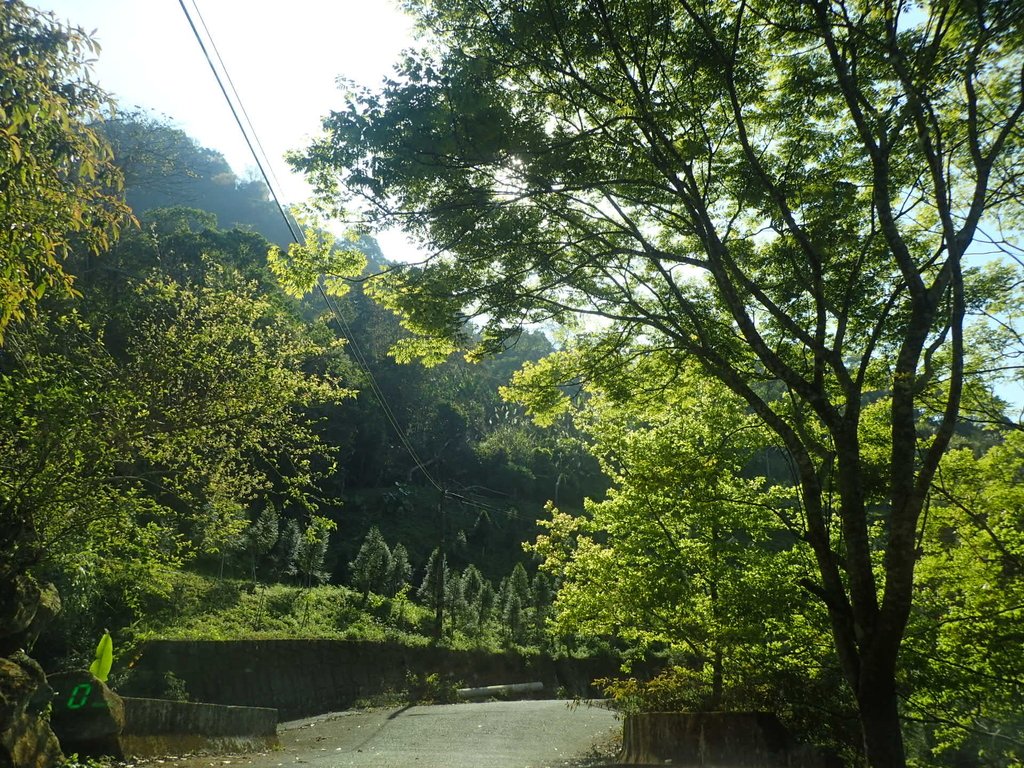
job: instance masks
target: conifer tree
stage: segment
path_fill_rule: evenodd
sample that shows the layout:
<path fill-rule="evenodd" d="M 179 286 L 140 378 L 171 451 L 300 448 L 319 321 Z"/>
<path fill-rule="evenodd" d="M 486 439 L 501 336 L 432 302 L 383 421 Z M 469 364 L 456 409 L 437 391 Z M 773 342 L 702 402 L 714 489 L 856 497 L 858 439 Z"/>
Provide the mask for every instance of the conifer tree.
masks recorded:
<path fill-rule="evenodd" d="M 299 538 L 295 562 L 297 571 L 306 587 L 327 581 L 330 574 L 325 571 L 324 567 L 329 540 L 330 532 L 336 528 L 336 524 L 328 518 L 316 515 L 312 515 L 309 522 Z"/>
<path fill-rule="evenodd" d="M 278 540 L 271 555 L 274 571 L 279 576 L 294 576 L 297 572 L 296 564 L 301 536 L 301 531 L 297 522 L 293 519 L 285 519 L 281 525 Z"/>
<path fill-rule="evenodd" d="M 367 534 L 355 558 L 349 565 L 351 585 L 362 593 L 364 605 L 371 592 L 383 593 L 387 590 L 393 565 L 393 556 L 382 536 L 378 528 L 374 525 Z"/>
<path fill-rule="evenodd" d="M 242 536 L 243 545 L 251 572 L 252 581 L 256 585 L 259 562 L 273 549 L 279 538 L 279 517 L 275 508 L 268 504 L 250 524 Z"/>
<path fill-rule="evenodd" d="M 478 634 L 480 628 L 487 615 L 484 609 L 484 599 L 489 586 L 479 570 L 475 565 L 470 564 L 462 574 L 462 588 L 465 607 L 465 627 L 473 634 Z"/>
<path fill-rule="evenodd" d="M 435 548 L 431 553 L 424 569 L 424 576 L 416 595 L 424 605 L 432 609 L 437 609 L 442 594 L 442 584 L 448 580 L 449 572 L 445 556 L 441 554 L 439 549 Z"/>
<path fill-rule="evenodd" d="M 412 567 L 410 563 L 407 550 L 402 543 L 397 543 L 391 553 L 391 566 L 388 573 L 385 594 L 390 597 L 398 594 L 409 582 L 412 576 Z"/>
<path fill-rule="evenodd" d="M 515 596 L 523 608 L 530 606 L 533 601 L 533 597 L 530 585 L 530 581 L 525 569 L 521 562 L 517 562 L 510 575 L 508 584 L 509 594 L 509 598 Z"/>

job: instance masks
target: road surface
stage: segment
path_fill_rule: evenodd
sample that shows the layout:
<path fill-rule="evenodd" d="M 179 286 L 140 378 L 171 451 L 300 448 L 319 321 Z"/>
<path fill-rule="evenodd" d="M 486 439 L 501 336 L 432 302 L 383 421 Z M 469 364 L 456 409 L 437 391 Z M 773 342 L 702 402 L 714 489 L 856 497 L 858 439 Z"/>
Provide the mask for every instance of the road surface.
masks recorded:
<path fill-rule="evenodd" d="M 602 707 L 583 704 L 570 707 L 567 702 L 531 700 L 409 707 L 400 709 L 342 712 L 280 726 L 281 750 L 249 755 L 195 757 L 177 760 L 165 759 L 163 765 L 175 768 L 234 768 L 238 766 L 250 768 L 459 768 L 568 768 L 607 764 L 610 748 L 622 728 L 614 713 Z"/>

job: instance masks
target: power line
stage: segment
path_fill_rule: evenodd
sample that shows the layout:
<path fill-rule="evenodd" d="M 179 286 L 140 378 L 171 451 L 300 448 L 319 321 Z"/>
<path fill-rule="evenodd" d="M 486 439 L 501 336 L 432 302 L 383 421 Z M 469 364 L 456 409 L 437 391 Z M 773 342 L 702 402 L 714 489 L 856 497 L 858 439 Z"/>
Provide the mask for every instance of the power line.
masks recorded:
<path fill-rule="evenodd" d="M 225 100 L 266 184 L 283 219 L 294 241 L 298 244 L 302 244 L 302 239 L 295 229 L 291 219 L 287 214 L 271 181 L 266 170 L 270 162 L 264 162 L 267 156 L 258 153 L 247 129 L 240 116 L 239 109 L 244 112 L 241 100 L 230 79 L 223 61 L 213 44 L 213 39 L 194 0 L 192 4 L 205 29 L 220 64 L 221 70 L 216 66 L 204 39 L 200 33 L 184 0 L 179 0 L 179 4 L 204 55 Z M 225 78 L 230 84 L 236 100 L 232 99 L 225 85 Z M 249 126 L 254 137 L 256 134 L 250 121 Z M 224 70 L 224 77 L 220 74 Z"/>
<path fill-rule="evenodd" d="M 213 57 L 184 0 L 179 0 L 179 4 L 215 78 L 228 106 L 294 242 L 299 245 L 304 245 L 304 238 L 296 230 L 280 199 L 276 185 L 271 183 L 272 167 L 237 91 L 196 2 L 192 0 L 192 5 L 213 50 Z M 354 337 L 351 328 L 323 286 L 323 281 L 320 277 L 315 284 L 323 300 L 341 327 L 357 363 L 366 375 L 370 388 L 404 448 L 431 485 L 443 495 L 448 493 L 428 470 L 397 420 Z M 271 167 L 269 175 L 266 167 Z"/>

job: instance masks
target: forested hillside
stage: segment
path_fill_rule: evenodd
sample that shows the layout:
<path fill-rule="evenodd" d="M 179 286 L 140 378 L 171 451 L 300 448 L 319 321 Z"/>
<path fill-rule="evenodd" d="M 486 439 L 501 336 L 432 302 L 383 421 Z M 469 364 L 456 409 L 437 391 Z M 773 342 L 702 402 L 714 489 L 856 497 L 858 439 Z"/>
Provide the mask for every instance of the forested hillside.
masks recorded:
<path fill-rule="evenodd" d="M 104 92 L 87 78 L 90 37 L 12 0 L 0 6 L 0 685 L 42 677 L 26 649 L 49 668 L 84 664 L 106 628 L 119 654 L 111 682 L 129 674 L 133 647 L 146 638 L 322 637 L 571 654 L 612 647 L 628 662 L 658 653 L 665 671 L 652 680 L 604 680 L 603 686 L 624 710 L 775 711 L 802 740 L 829 745 L 854 766 L 1008 768 L 1024 761 L 1024 429 L 1005 393 L 1021 376 L 1024 300 L 1020 238 L 1024 95 L 1020 72 L 1024 22 L 1016 3 L 704 2 L 407 2 L 432 44 L 410 52 L 380 89 L 351 90 L 325 120 L 322 134 L 291 162 L 309 175 L 328 214 L 351 205 L 369 226 L 402 228 L 432 250 L 420 264 L 391 262 L 367 230 L 334 235 L 329 222 L 294 216 L 306 242 L 289 244 L 291 232 L 260 180 L 239 178 L 219 154 L 146 114 L 110 115 Z"/>
<path fill-rule="evenodd" d="M 320 483 L 319 494 L 340 527 L 328 563 L 347 564 L 371 525 L 377 525 L 389 539 L 402 540 L 420 566 L 439 538 L 438 493 L 422 470 L 458 498 L 448 503 L 450 538 L 472 541 L 480 553 L 473 560 L 491 578 L 498 578 L 523 558 L 520 543 L 532 538 L 537 510 L 550 498 L 580 509 L 584 495 L 600 495 L 603 485 L 596 462 L 572 442 L 576 432 L 563 435 L 535 428 L 520 407 L 503 401 L 498 391 L 524 362 L 539 360 L 554 348 L 541 331 L 525 331 L 502 354 L 472 364 L 455 354 L 436 367 L 397 363 L 389 351 L 409 334 L 400 327 L 398 317 L 365 296 L 361 279 L 390 266 L 373 239 L 364 237 L 351 244 L 338 241 L 339 248 L 356 248 L 367 260 L 361 275 L 352 275 L 350 291 L 330 308 L 316 292 L 291 305 L 294 312 L 311 323 L 327 325 L 343 345 L 347 384 L 357 392 L 356 399 L 316 409 L 320 438 L 333 449 L 333 466 Z M 145 228 L 156 232 L 169 218 L 201 236 L 214 236 L 212 230 L 234 228 L 255 233 L 286 247 L 292 236 L 262 181 L 239 181 L 216 152 L 199 147 L 179 130 L 139 115 L 105 123 L 101 131 L 111 139 L 116 164 L 125 169 L 125 197 Z M 268 292 L 274 292 L 272 277 L 264 270 L 266 243 L 246 247 L 249 274 Z M 469 549 L 451 553 L 464 568 Z M 416 458 L 402 442 L 395 425 L 409 441 Z"/>
<path fill-rule="evenodd" d="M 432 611 L 438 603 L 434 585 L 448 593 L 449 633 L 467 610 L 475 612 L 471 625 L 502 622 L 512 578 L 523 611 L 531 606 L 536 560 L 523 551 L 549 498 L 580 510 L 584 494 L 601 495 L 605 483 L 569 421 L 560 430 L 542 431 L 498 394 L 515 370 L 553 350 L 543 333 L 526 331 L 500 355 L 473 364 L 456 355 L 435 366 L 396 363 L 389 351 L 406 336 L 395 315 L 364 295 L 361 279 L 390 265 L 371 238 L 336 245 L 354 252 L 350 291 L 329 306 L 315 292 L 296 300 L 279 288 L 266 263 L 273 239 L 285 246 L 289 230 L 261 181 L 240 182 L 217 152 L 200 147 L 180 130 L 141 115 L 128 115 L 96 126 L 112 147 L 111 161 L 124 175 L 124 194 L 137 220 L 108 251 L 90 256 L 68 255 L 77 296 L 60 302 L 43 297 L 35 322 L 11 328 L 5 351 L 12 408 L 5 409 L 12 441 L 29 410 L 49 438 L 27 442 L 7 476 L 33 471 L 60 485 L 30 500 L 45 510 L 40 528 L 46 553 L 40 573 L 57 586 L 65 607 L 36 651 L 50 666 L 87 651 L 104 627 L 174 633 L 176 620 L 195 612 L 188 604 L 156 621 L 151 608 L 183 588 L 178 568 L 216 580 L 246 579 L 254 585 L 348 585 L 365 596 L 406 594 Z M 552 597 L 551 585 L 541 586 L 544 613 Z M 432 612 L 422 634 L 435 634 Z M 70 495 L 76 499 L 74 516 L 65 507 Z M 31 376 L 30 390 L 17 385 Z"/>

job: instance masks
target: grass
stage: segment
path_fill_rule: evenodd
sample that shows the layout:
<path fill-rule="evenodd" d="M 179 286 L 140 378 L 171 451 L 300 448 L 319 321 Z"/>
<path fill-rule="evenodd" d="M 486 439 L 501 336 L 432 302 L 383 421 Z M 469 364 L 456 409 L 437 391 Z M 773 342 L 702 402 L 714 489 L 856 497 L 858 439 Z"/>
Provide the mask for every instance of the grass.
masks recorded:
<path fill-rule="evenodd" d="M 144 614 L 147 618 L 133 627 L 130 640 L 134 643 L 152 639 L 201 640 L 324 639 L 392 642 L 413 646 L 423 646 L 433 642 L 434 612 L 405 597 L 390 598 L 372 594 L 367 597 L 344 586 L 328 585 L 307 588 L 282 584 L 254 585 L 249 581 L 224 579 L 188 572 L 168 573 L 172 586 L 166 593 L 152 596 Z M 461 630 L 449 631 L 441 644 L 456 649 L 476 649 L 498 652 L 510 649 L 502 639 L 501 628 L 497 622 L 490 622 L 473 636 Z M 538 648 L 516 647 L 519 652 L 538 652 Z"/>
<path fill-rule="evenodd" d="M 307 588 L 280 584 L 255 586 L 250 582 L 217 579 L 186 573 L 176 575 L 174 587 L 165 604 L 156 606 L 145 623 L 137 628 L 139 638 L 232 640 L 249 639 L 312 638 L 402 642 L 406 644 L 424 644 L 432 619 L 432 613 L 408 601 L 371 595 L 365 604 L 362 595 L 342 586 L 319 586 Z"/>

